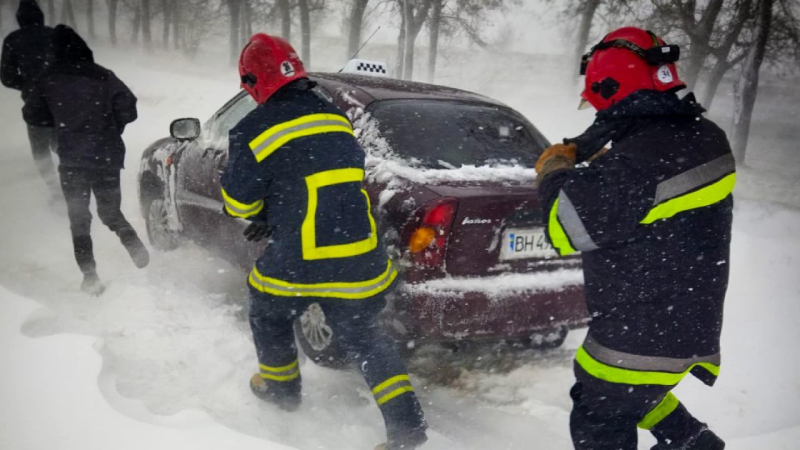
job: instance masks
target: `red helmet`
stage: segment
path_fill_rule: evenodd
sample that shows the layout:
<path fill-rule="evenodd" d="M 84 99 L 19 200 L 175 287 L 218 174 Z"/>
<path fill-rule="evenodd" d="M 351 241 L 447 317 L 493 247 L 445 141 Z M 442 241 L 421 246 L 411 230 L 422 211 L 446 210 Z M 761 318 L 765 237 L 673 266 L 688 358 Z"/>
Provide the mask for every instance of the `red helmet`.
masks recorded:
<path fill-rule="evenodd" d="M 262 33 L 253 35 L 243 50 L 239 62 L 239 70 L 243 88 L 255 99 L 258 104 L 263 104 L 278 90 L 283 86 L 297 79 L 308 78 L 302 62 L 293 47 L 283 39 Z"/>
<path fill-rule="evenodd" d="M 599 111 L 607 108 L 636 91 L 643 90 L 671 91 L 684 88 L 685 84 L 679 79 L 675 63 L 680 57 L 680 48 L 675 45 L 668 45 L 661 39 L 651 32 L 636 27 L 624 27 L 609 33 L 583 57 L 581 64 L 581 74 L 585 76 L 585 89 L 580 96 Z"/>

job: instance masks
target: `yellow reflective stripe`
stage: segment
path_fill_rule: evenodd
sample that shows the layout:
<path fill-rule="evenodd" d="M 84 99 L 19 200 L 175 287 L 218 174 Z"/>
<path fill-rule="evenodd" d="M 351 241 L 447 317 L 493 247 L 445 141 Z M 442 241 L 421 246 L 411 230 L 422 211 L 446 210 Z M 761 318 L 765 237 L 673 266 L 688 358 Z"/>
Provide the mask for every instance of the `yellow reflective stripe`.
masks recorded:
<path fill-rule="evenodd" d="M 651 429 L 671 414 L 677 407 L 680 403 L 676 396 L 675 396 L 670 392 L 668 392 L 661 402 L 642 419 L 637 425 L 640 428 L 647 430 Z"/>
<path fill-rule="evenodd" d="M 300 373 L 301 372 L 297 371 L 289 375 L 282 376 L 262 373 L 259 375 L 263 379 L 267 379 L 275 381 L 290 381 L 295 379 L 299 377 Z"/>
<path fill-rule="evenodd" d="M 596 360 L 581 346 L 578 350 L 575 358 L 579 365 L 588 373 L 596 378 L 613 383 L 637 385 L 662 385 L 669 386 L 678 384 L 689 372 L 696 367 L 702 367 L 715 376 L 718 376 L 720 370 L 719 366 L 704 362 L 695 363 L 682 373 L 676 373 L 649 371 L 640 371 L 613 367 Z"/>
<path fill-rule="evenodd" d="M 711 205 L 721 201 L 728 197 L 732 192 L 734 188 L 736 180 L 736 173 L 731 173 L 718 181 L 696 191 L 674 198 L 654 207 L 640 223 L 645 224 L 650 224 L 658 220 L 670 218 L 681 212 L 699 208 Z"/>
<path fill-rule="evenodd" d="M 366 191 L 361 190 L 366 199 L 368 220 L 370 224 L 370 234 L 366 239 L 352 243 L 318 247 L 316 243 L 316 214 L 318 203 L 318 190 L 322 187 L 351 182 L 362 183 L 364 176 L 364 170 L 357 168 L 346 168 L 322 172 L 306 177 L 306 181 L 308 192 L 308 204 L 306 216 L 301 227 L 302 252 L 304 260 L 314 260 L 353 257 L 367 253 L 375 249 L 378 244 L 377 227 L 371 212 L 371 205 Z"/>
<path fill-rule="evenodd" d="M 357 282 L 340 282 L 308 284 L 293 283 L 261 275 L 256 268 L 252 269 L 249 279 L 250 285 L 261 292 L 279 296 L 295 297 L 299 296 L 350 299 L 363 299 L 376 295 L 391 286 L 398 275 L 390 260 L 387 263 L 387 269 L 379 276 L 369 280 Z"/>
<path fill-rule="evenodd" d="M 231 215 L 235 217 L 247 218 L 256 215 L 264 209 L 264 200 L 259 200 L 251 204 L 245 204 L 233 198 L 222 187 L 221 191 L 226 211 Z"/>
<path fill-rule="evenodd" d="M 282 372 L 287 371 L 296 367 L 299 365 L 299 361 L 295 359 L 295 361 L 288 365 L 280 367 L 272 367 L 261 364 L 259 364 L 260 369 L 263 370 L 270 372 Z"/>
<path fill-rule="evenodd" d="M 548 231 L 551 242 L 561 256 L 565 256 L 577 252 L 571 245 L 565 231 L 558 219 L 558 214 L 559 199 L 557 198 L 554 202 L 549 214 Z"/>
<path fill-rule="evenodd" d="M 398 382 L 403 381 L 410 381 L 409 375 L 405 374 L 404 375 L 400 375 L 390 378 L 376 386 L 372 390 L 373 395 L 376 394 L 390 386 Z"/>
<path fill-rule="evenodd" d="M 376 400 L 379 406 L 407 392 L 413 392 L 414 390 L 412 386 L 405 386 L 392 391 Z"/>
<path fill-rule="evenodd" d="M 249 146 L 254 153 L 257 161 L 261 162 L 282 146 L 294 139 L 317 134 L 336 132 L 343 132 L 355 136 L 348 118 L 334 114 L 320 113 L 308 115 L 276 125 L 267 130 L 250 142 Z"/>

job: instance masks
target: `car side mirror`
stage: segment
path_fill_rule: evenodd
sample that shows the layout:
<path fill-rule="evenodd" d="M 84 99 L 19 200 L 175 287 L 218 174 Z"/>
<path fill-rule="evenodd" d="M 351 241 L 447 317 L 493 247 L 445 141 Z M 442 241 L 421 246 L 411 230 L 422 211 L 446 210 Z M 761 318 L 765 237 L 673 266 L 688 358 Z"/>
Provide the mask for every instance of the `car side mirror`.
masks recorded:
<path fill-rule="evenodd" d="M 196 139 L 200 136 L 201 130 L 201 125 L 199 120 L 195 118 L 181 118 L 183 119 L 178 119 L 172 122 L 170 126 L 170 133 L 173 138 L 182 141 L 191 141 Z"/>

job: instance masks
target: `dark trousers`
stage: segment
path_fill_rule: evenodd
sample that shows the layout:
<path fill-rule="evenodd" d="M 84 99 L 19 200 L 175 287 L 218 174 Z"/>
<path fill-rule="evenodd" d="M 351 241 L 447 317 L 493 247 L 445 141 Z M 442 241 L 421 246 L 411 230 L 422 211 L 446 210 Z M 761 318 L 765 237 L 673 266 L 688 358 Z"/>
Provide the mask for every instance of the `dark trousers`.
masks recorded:
<path fill-rule="evenodd" d="M 53 196 L 57 195 L 59 191 L 58 184 L 58 179 L 53 162 L 52 153 L 56 151 L 57 145 L 57 136 L 54 128 L 37 127 L 29 125 L 27 127 L 28 136 L 31 147 L 34 162 L 40 174 L 50 189 Z"/>
<path fill-rule="evenodd" d="M 635 385 L 612 383 L 591 376 L 579 365 L 575 362 L 575 372 L 577 381 L 570 392 L 573 402 L 570 424 L 572 439 L 576 450 L 636 450 L 638 441 L 637 428 L 649 429 L 664 448 L 674 448 L 670 445 L 683 443 L 703 430 L 705 425 L 694 418 L 678 400 L 669 392 L 676 386 L 644 385 Z"/>
<path fill-rule="evenodd" d="M 118 235 L 123 244 L 127 247 L 134 241 L 138 241 L 138 237 L 130 224 L 125 218 L 120 210 L 121 200 L 120 171 L 114 170 L 108 171 L 65 167 L 61 166 L 59 170 L 61 181 L 61 187 L 67 203 L 67 207 L 74 247 L 75 257 L 81 271 L 85 274 L 95 272 L 96 266 L 90 234 L 92 216 L 90 210 L 90 194 L 94 193 L 97 206 L 97 212 L 101 222 Z"/>
<path fill-rule="evenodd" d="M 325 322 L 331 329 L 335 343 L 350 362 L 354 363 L 368 384 L 383 415 L 390 441 L 396 436 L 426 427 L 421 407 L 408 379 L 407 371 L 391 338 L 380 329 L 376 320 L 386 303 L 383 295 L 361 300 L 303 297 L 280 297 L 262 293 L 251 288 L 250 322 L 259 361 L 261 375 L 272 391 L 285 396 L 299 396 L 301 385 L 293 328 L 294 321 L 313 303 L 319 303 L 325 315 Z"/>

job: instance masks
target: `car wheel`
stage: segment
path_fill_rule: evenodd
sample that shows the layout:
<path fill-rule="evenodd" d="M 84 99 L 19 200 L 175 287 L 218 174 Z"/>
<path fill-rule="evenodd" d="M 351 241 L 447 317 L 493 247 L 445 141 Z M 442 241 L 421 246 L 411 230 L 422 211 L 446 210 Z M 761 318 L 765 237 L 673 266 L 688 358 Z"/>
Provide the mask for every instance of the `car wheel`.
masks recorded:
<path fill-rule="evenodd" d="M 337 369 L 344 368 L 347 364 L 345 356 L 338 347 L 333 330 L 327 323 L 324 312 L 318 303 L 313 303 L 308 308 L 294 323 L 294 328 L 297 341 L 306 356 L 320 366 Z"/>
<path fill-rule="evenodd" d="M 179 234 L 169 228 L 169 213 L 167 209 L 165 201 L 160 198 L 156 198 L 150 204 L 146 221 L 148 238 L 150 243 L 155 250 L 166 251 L 171 251 L 177 249 L 181 242 Z"/>
<path fill-rule="evenodd" d="M 545 350 L 558 348 L 563 345 L 569 332 L 569 328 L 565 325 L 562 325 L 554 329 L 545 330 L 531 334 L 529 337 L 510 342 L 513 346 L 517 346 L 537 350 Z"/>

